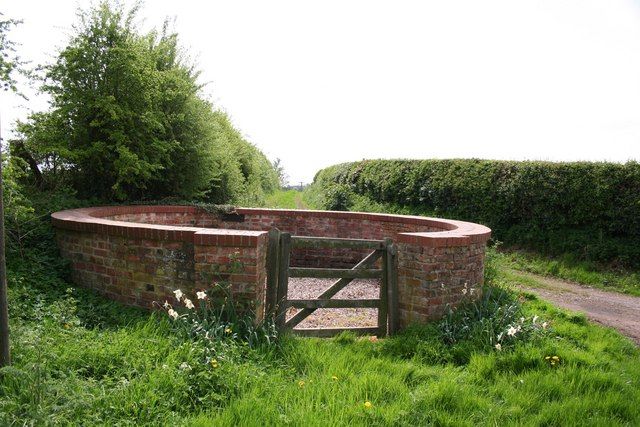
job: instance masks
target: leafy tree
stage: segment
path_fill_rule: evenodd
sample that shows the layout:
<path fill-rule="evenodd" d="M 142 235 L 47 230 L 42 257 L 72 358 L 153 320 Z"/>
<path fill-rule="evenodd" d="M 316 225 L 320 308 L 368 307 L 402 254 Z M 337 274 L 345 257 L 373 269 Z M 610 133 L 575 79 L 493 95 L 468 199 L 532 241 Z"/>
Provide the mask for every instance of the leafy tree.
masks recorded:
<path fill-rule="evenodd" d="M 289 179 L 289 177 L 286 172 L 284 166 L 283 166 L 280 158 L 276 158 L 273 162 L 273 167 L 278 177 L 279 186 L 282 188 L 286 187 L 288 183 Z"/>
<path fill-rule="evenodd" d="M 21 23 L 22 21 L 14 19 L 0 19 L 0 86 L 6 91 L 11 91 L 20 94 L 17 87 L 16 74 L 27 74 L 23 67 L 24 63 L 20 58 L 16 51 L 16 43 L 9 38 L 8 34 L 11 29 Z M 0 17 L 5 14 L 0 13 Z"/>
<path fill-rule="evenodd" d="M 224 114 L 213 110 L 211 104 L 200 96 L 201 85 L 197 81 L 199 73 L 180 50 L 177 35 L 169 31 L 166 23 L 161 30 L 141 35 L 134 26 L 139 7 L 126 11 L 121 5 L 104 1 L 89 11 L 81 11 L 70 42 L 59 54 L 55 62 L 47 67 L 43 91 L 51 96 L 51 110 L 35 114 L 17 127 L 23 137 L 14 144 L 14 152 L 27 160 L 36 180 L 39 174 L 49 178 L 48 183 L 69 182 L 81 197 L 97 197 L 104 200 L 133 200 L 178 197 L 186 199 L 211 199 L 227 202 L 239 199 L 241 191 L 247 190 L 257 178 L 260 191 L 268 191 L 270 177 L 262 179 L 253 175 L 268 172 L 246 165 L 261 161 L 262 153 L 239 136 Z"/>
<path fill-rule="evenodd" d="M 0 131 L 0 367 L 12 364 L 11 363 L 9 340 L 9 329 L 7 295 L 7 283 L 6 272 L 5 249 L 4 200 L 5 198 L 3 177 L 5 173 L 2 167 L 4 160 L 2 157 L 2 140 Z M 16 84 L 15 74 L 22 71 L 21 62 L 15 51 L 15 43 L 8 38 L 8 30 L 20 22 L 11 19 L 7 20 L 0 20 L 0 84 L 6 92 L 9 90 L 19 94 Z M 14 181 L 6 181 L 11 184 Z M 11 194 L 10 190 L 7 194 Z"/>

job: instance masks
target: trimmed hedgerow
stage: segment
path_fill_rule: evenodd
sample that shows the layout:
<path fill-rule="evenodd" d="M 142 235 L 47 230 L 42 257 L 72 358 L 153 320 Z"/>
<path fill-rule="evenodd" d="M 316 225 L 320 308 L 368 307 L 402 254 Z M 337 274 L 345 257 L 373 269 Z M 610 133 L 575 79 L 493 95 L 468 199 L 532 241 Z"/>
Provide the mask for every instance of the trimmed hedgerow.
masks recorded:
<path fill-rule="evenodd" d="M 600 162 L 582 162 L 560 163 L 536 161 L 501 161 L 465 159 L 461 160 L 368 160 L 331 166 L 317 172 L 314 182 L 322 207 L 329 209 L 354 208 L 347 203 L 356 200 L 356 207 L 362 209 L 369 202 L 378 210 L 383 203 L 385 209 L 399 212 L 428 214 L 478 222 L 488 225 L 494 230 L 494 237 L 510 245 L 524 246 L 553 254 L 570 253 L 581 259 L 603 262 L 613 262 L 627 266 L 640 267 L 640 164 L 634 161 L 623 164 Z"/>

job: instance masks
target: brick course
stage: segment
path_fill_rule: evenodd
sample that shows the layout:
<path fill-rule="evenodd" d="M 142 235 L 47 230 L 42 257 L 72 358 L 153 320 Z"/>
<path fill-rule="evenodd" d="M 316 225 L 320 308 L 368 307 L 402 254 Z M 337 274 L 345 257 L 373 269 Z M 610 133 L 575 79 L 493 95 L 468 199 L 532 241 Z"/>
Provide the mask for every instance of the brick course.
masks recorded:
<path fill-rule="evenodd" d="M 95 289 L 108 297 L 129 305 L 151 308 L 152 302 L 173 298 L 172 291 L 179 288 L 193 298 L 196 290 L 209 290 L 218 282 L 229 282 L 233 300 L 243 307 L 250 307 L 259 318 L 263 318 L 266 277 L 265 267 L 268 230 L 273 227 L 296 235 L 375 239 L 391 238 L 398 244 L 398 293 L 401 326 L 414 322 L 427 322 L 441 317 L 447 306 L 457 306 L 465 299 L 479 296 L 483 278 L 485 247 L 491 230 L 481 225 L 458 221 L 413 216 L 344 212 L 281 210 L 238 208 L 234 214 L 218 215 L 190 206 L 118 206 L 79 209 L 59 212 L 52 215 L 61 255 L 71 261 L 73 280 L 79 285 Z M 345 249 L 323 250 L 293 250 L 292 265 L 350 267 L 366 254 L 362 251 Z M 230 267 L 234 263 L 242 266 L 241 271 Z"/>

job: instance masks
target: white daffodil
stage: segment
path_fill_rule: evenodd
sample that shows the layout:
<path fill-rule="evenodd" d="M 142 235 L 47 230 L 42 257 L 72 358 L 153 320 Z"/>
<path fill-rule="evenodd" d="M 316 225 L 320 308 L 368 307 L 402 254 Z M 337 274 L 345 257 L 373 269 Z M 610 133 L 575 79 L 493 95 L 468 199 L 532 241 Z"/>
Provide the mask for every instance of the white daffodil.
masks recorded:
<path fill-rule="evenodd" d="M 169 309 L 168 311 L 168 315 L 175 320 L 179 317 L 178 313 L 174 310 L 173 309 Z"/>
<path fill-rule="evenodd" d="M 163 305 L 164 308 L 167 309 L 171 307 L 169 303 L 167 302 L 169 301 L 165 301 Z"/>
<path fill-rule="evenodd" d="M 199 300 L 203 300 L 206 299 L 207 296 L 205 291 L 198 291 L 200 292 L 196 292 L 197 297 Z"/>
<path fill-rule="evenodd" d="M 185 306 L 189 309 L 193 309 L 195 307 L 193 303 L 190 299 L 186 298 L 185 297 L 184 302 Z"/>
<path fill-rule="evenodd" d="M 522 317 L 520 319 L 520 323 L 524 323 L 525 319 L 526 318 Z"/>
<path fill-rule="evenodd" d="M 463 288 L 462 290 L 462 294 L 465 295 L 467 294 L 468 290 L 467 288 Z"/>
<path fill-rule="evenodd" d="M 502 344 L 499 343 L 495 344 L 495 346 L 496 350 L 501 351 L 502 349 L 501 345 Z"/>
<path fill-rule="evenodd" d="M 538 315 L 534 315 L 533 320 L 532 318 L 532 322 L 534 325 L 539 317 Z"/>
<path fill-rule="evenodd" d="M 512 326 L 508 329 L 507 334 L 509 336 L 515 336 L 515 335 L 518 331 L 518 329 Z"/>
<path fill-rule="evenodd" d="M 183 292 L 179 289 L 178 289 L 174 291 L 173 292 L 177 300 L 181 300 L 181 299 L 183 296 Z"/>
<path fill-rule="evenodd" d="M 548 323 L 547 322 L 543 322 L 542 324 L 542 328 L 545 329 L 548 327 Z"/>

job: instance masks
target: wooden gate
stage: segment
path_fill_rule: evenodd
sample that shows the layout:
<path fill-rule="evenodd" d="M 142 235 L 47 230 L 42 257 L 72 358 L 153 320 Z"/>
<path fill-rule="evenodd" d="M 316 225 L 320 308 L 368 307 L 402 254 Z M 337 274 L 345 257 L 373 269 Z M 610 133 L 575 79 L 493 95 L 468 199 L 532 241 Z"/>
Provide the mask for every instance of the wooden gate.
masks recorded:
<path fill-rule="evenodd" d="M 397 331 L 398 315 L 397 292 L 397 250 L 391 239 L 375 240 L 292 236 L 288 233 L 282 233 L 275 229 L 269 232 L 269 244 L 267 258 L 267 286 L 266 307 L 267 313 L 273 317 L 279 331 L 288 330 L 299 335 L 322 337 L 329 337 L 348 330 L 363 335 L 375 335 L 382 337 Z M 373 250 L 367 256 L 350 269 L 290 267 L 291 250 L 296 248 L 311 248 L 316 250 L 345 248 L 352 249 Z M 315 328 L 295 328 L 300 322 L 320 308 L 325 309 L 350 308 L 377 308 L 378 314 L 377 327 Z M 287 297 L 289 277 L 328 278 L 338 279 L 315 299 L 291 299 Z M 380 290 L 379 297 L 374 299 L 337 299 L 331 298 L 352 281 L 359 278 L 380 279 Z M 291 306 L 300 310 L 289 319 L 286 319 L 287 311 Z M 381 259 L 380 268 L 376 268 L 376 262 Z"/>

